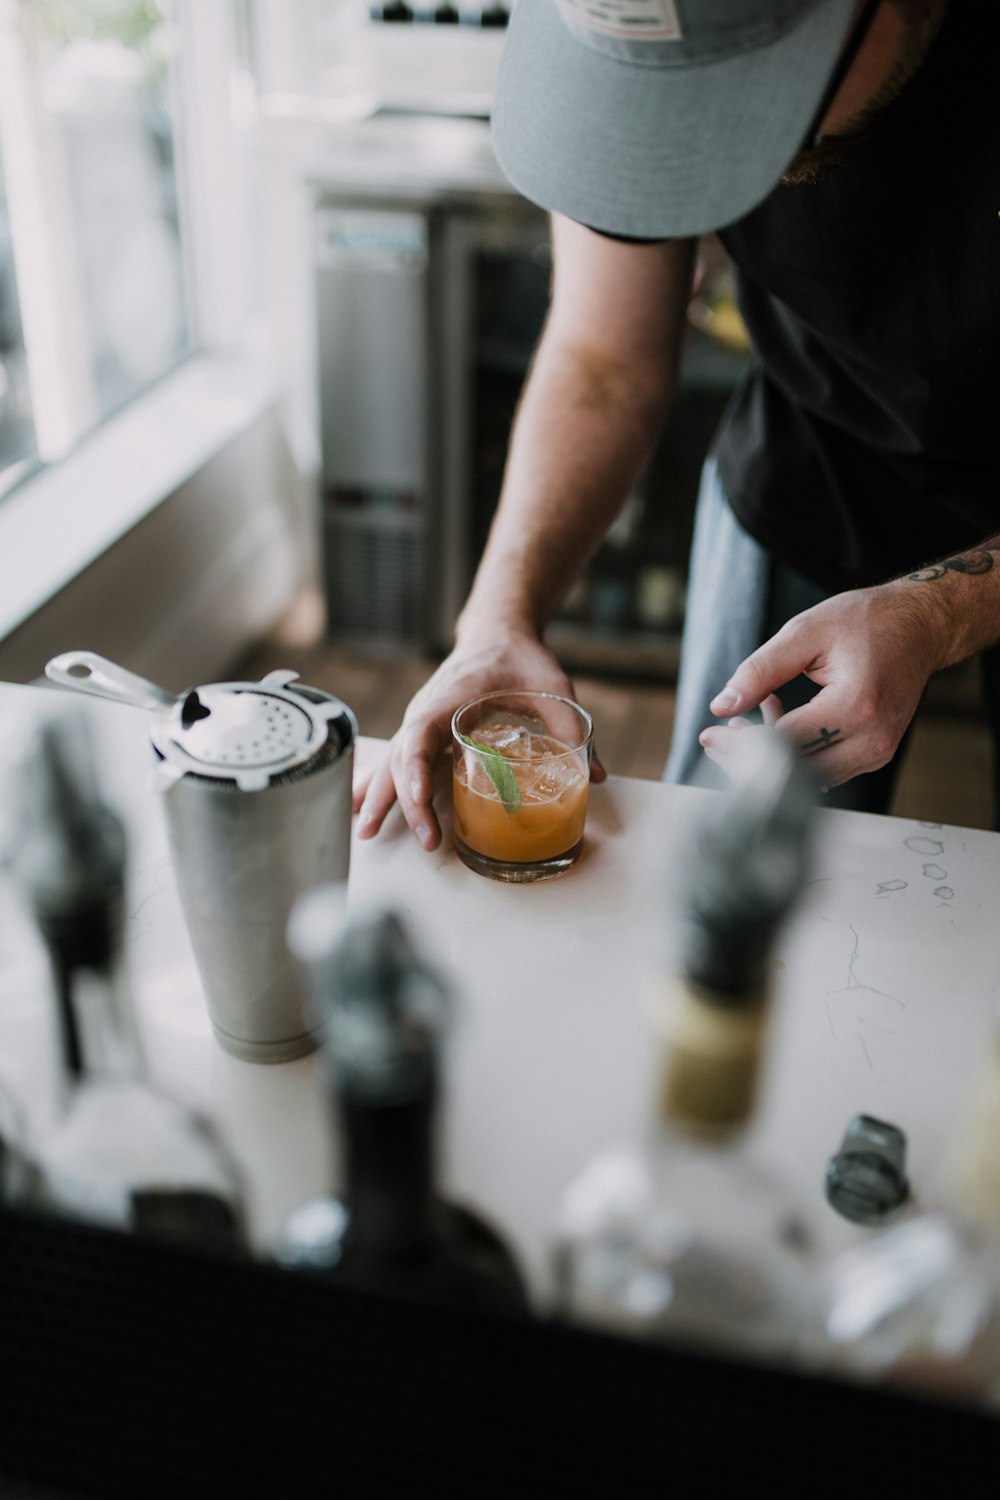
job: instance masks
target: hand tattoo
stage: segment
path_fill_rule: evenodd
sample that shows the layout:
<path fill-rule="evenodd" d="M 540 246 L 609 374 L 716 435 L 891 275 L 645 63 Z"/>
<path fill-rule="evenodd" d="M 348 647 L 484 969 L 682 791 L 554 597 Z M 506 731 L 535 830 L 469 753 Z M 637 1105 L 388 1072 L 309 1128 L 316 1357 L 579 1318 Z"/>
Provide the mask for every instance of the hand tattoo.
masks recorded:
<path fill-rule="evenodd" d="M 840 728 L 830 729 L 823 727 L 818 732 L 818 736 L 813 740 L 801 746 L 801 751 L 806 752 L 828 746 L 841 732 Z"/>
<path fill-rule="evenodd" d="M 918 582 L 935 581 L 943 577 L 949 572 L 970 575 L 980 575 L 992 571 L 995 560 L 993 551 L 974 550 L 926 567 L 907 575 L 909 580 Z"/>

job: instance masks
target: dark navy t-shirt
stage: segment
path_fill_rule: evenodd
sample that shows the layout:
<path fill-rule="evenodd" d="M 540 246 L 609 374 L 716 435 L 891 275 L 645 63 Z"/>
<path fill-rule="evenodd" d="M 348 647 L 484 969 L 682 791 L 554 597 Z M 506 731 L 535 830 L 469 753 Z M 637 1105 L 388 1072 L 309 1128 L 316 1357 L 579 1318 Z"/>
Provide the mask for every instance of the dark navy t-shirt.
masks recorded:
<path fill-rule="evenodd" d="M 877 582 L 974 544 L 1000 530 L 1000 81 L 985 0 L 954 0 L 921 68 L 854 156 L 829 176 L 804 185 L 780 185 L 756 210 L 719 234 L 737 269 L 741 309 L 757 350 L 754 367 L 735 398 L 716 446 L 723 485 L 742 525 L 785 563 L 832 591 Z"/>

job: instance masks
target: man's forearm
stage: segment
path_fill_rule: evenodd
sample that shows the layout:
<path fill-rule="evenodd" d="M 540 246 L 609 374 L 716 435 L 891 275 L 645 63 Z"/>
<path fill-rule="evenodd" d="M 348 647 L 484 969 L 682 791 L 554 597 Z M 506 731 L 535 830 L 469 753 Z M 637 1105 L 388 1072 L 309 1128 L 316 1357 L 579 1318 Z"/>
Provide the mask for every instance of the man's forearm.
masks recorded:
<path fill-rule="evenodd" d="M 668 384 L 644 388 L 625 371 L 604 366 L 585 350 L 547 349 L 542 343 L 515 421 L 500 503 L 470 598 L 460 618 L 458 634 L 483 617 L 540 632 L 603 538 L 650 453 L 669 402 Z"/>
<path fill-rule="evenodd" d="M 469 600 L 457 626 L 459 643 L 486 627 L 540 633 L 596 549 L 650 453 L 672 395 L 692 273 L 694 243 L 681 241 L 639 246 L 616 243 L 556 215 L 552 220 L 554 263 L 553 296 L 544 331 L 515 420 L 499 506 Z"/>
<path fill-rule="evenodd" d="M 895 587 L 908 592 L 913 604 L 929 622 L 936 641 L 936 670 L 953 665 L 1000 641 L 1000 535 L 994 535 L 972 548 L 916 570 L 895 581 Z"/>

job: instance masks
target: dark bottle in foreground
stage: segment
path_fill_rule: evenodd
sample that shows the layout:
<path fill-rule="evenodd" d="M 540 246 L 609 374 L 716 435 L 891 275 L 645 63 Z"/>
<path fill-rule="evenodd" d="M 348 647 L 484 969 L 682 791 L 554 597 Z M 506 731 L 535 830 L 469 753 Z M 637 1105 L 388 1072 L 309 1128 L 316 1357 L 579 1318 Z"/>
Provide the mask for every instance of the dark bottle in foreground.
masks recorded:
<path fill-rule="evenodd" d="M 560 1205 L 555 1234 L 554 1267 L 558 1309 L 564 1317 L 646 1339 L 688 1342 L 771 1359 L 794 1356 L 808 1303 L 811 1269 L 808 1238 L 794 1194 L 755 1156 L 752 1128 L 766 1046 L 774 937 L 802 886 L 814 785 L 776 735 L 746 741 L 757 753 L 741 778 L 722 791 L 707 793 L 683 866 L 679 964 L 656 996 L 658 1092 L 646 1138 L 597 1156 L 568 1187 Z"/>
<path fill-rule="evenodd" d="M 332 1111 L 341 1144 L 343 1196 L 314 1198 L 289 1219 L 275 1254 L 282 1265 L 326 1273 L 347 1287 L 489 1310 L 525 1312 L 528 1304 L 518 1267 L 499 1235 L 478 1215 L 441 1197 L 436 1185 L 435 1134 L 442 1043 L 448 1020 L 449 994 L 438 976 L 422 962 L 399 918 L 384 912 L 346 922 L 341 887 L 325 887 L 302 899 L 293 914 L 289 941 L 306 970 L 323 1019 Z"/>
<path fill-rule="evenodd" d="M 27 1142 L 30 1165 L 21 1199 L 43 1209 L 109 1227 L 204 1247 L 232 1249 L 243 1245 L 243 1198 L 238 1171 L 209 1123 L 154 1087 L 148 1076 L 126 986 L 122 928 L 125 885 L 125 838 L 122 822 L 99 794 L 87 719 L 75 710 L 44 723 L 21 771 L 15 877 L 50 955 L 61 1052 L 61 1092 L 53 1122 Z"/>

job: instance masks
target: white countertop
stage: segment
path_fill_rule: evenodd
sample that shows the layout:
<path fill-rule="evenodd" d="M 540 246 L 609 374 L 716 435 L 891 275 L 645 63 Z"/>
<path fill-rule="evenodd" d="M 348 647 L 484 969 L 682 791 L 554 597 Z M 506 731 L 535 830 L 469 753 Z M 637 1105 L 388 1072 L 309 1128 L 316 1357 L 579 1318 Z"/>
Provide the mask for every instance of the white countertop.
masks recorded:
<path fill-rule="evenodd" d="M 547 1289 L 546 1244 L 555 1195 L 595 1150 L 644 1129 L 650 1055 L 644 996 L 670 957 L 670 885 L 681 825 L 706 793 L 613 776 L 592 790 L 585 849 L 578 867 L 559 880 L 532 886 L 502 886 L 466 870 L 446 843 L 432 856 L 421 851 L 396 813 L 376 840 L 354 843 L 350 882 L 351 904 L 391 903 L 455 985 L 459 1018 L 451 1044 L 441 1146 L 444 1185 L 502 1225 L 543 1297 Z M 831 1245 L 858 1234 L 825 1205 L 823 1170 L 851 1116 L 862 1111 L 897 1124 L 909 1138 L 909 1175 L 918 1197 L 933 1191 L 983 1045 L 1000 976 L 1000 938 L 994 912 L 1000 881 L 1000 835 L 980 831 L 824 809 L 820 816 L 819 862 L 797 914 L 779 941 L 775 961 L 775 1025 L 759 1127 L 759 1150 L 789 1176 L 815 1209 L 817 1228 Z M 126 819 L 130 842 L 128 947 L 134 991 L 155 1074 L 165 1087 L 216 1116 L 250 1175 L 254 1233 L 264 1248 L 291 1209 L 337 1177 L 336 1148 L 327 1126 L 320 1055 L 276 1067 L 241 1062 L 223 1053 L 212 1036 L 174 890 L 142 711 L 76 697 L 92 717 L 103 756 L 105 793 Z M 0 884 L 0 1074 L 41 1117 L 53 1074 L 53 1028 L 44 974 L 12 892 Z M 34 717 L 66 703 L 51 690 L 0 684 L 0 772 L 5 800 L 14 794 L 7 768 Z M 379 742 L 361 740 L 358 756 L 379 754 Z"/>

